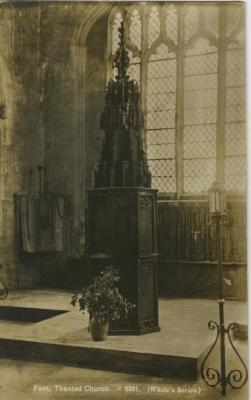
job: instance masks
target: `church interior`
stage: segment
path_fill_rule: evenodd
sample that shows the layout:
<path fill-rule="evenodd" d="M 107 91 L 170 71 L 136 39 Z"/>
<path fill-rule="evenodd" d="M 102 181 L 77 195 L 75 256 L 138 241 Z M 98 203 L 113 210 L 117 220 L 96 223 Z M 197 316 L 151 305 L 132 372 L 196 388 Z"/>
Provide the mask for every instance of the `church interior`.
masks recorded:
<path fill-rule="evenodd" d="M 217 319 L 217 304 L 219 283 L 218 272 L 217 232 L 210 213 L 209 193 L 215 181 L 223 187 L 227 214 L 221 229 L 221 266 L 224 278 L 224 294 L 226 301 L 226 316 L 246 321 L 247 283 L 247 236 L 245 94 L 245 6 L 238 2 L 147 2 L 16 1 L 0 3 L 0 278 L 11 295 L 1 305 L 32 305 L 32 293 L 37 293 L 43 307 L 58 310 L 60 301 L 65 301 L 64 309 L 70 310 L 70 294 L 88 284 L 93 270 L 102 268 L 117 259 L 107 253 L 120 252 L 118 262 L 130 264 L 130 276 L 125 275 L 125 290 L 135 283 L 142 299 L 142 313 L 150 322 L 140 323 L 137 328 L 140 335 L 132 346 L 141 346 L 140 338 L 151 346 L 151 336 L 162 334 L 171 319 L 173 327 L 179 314 L 197 312 L 195 341 L 199 341 L 200 330 L 197 326 L 199 319 L 207 327 L 209 309 Z M 143 161 L 139 161 L 142 175 L 132 183 L 133 174 L 123 158 L 128 144 L 124 141 L 117 153 L 123 162 L 123 183 L 112 171 L 110 180 L 100 168 L 101 160 L 107 168 L 111 155 L 104 144 L 108 118 L 102 122 L 102 118 L 109 106 L 109 80 L 117 81 L 120 73 L 135 83 L 139 94 L 142 135 Z M 101 214 L 105 207 L 104 186 L 111 199 L 117 216 L 110 225 L 111 210 Z M 116 57 L 121 46 L 121 23 L 123 27 L 123 48 L 128 57 L 125 72 Z M 190 369 L 187 378 L 194 379 L 194 364 L 189 364 L 187 360 L 177 370 Z M 182 341 L 186 342 L 185 327 L 181 323 L 173 333 L 179 336 L 179 329 L 183 331 Z M 130 209 L 124 193 L 128 193 L 130 206 L 136 198 L 140 207 Z M 6 351 L 10 353 L 12 344 L 5 340 Z M 158 298 L 160 333 L 156 318 Z M 120 342 L 114 335 L 114 346 L 119 348 Z M 207 340 L 212 341 L 212 332 L 206 332 Z M 61 362 L 63 358 L 55 352 L 54 357 Z M 12 340 L 20 327 L 14 327 Z M 114 186 L 119 194 L 112 198 Z M 131 151 L 139 145 L 132 141 Z M 154 248 L 148 255 L 149 242 Z M 153 219 L 148 223 L 148 209 Z M 149 366 L 148 375 L 154 370 L 154 366 Z M 129 367 L 118 371 L 131 372 Z M 38 352 L 50 352 L 49 347 Z M 4 347 L 0 341 L 0 355 Z M 137 219 L 135 231 L 131 229 Z M 172 308 L 175 316 L 168 314 Z M 157 360 L 155 369 L 160 368 Z"/>

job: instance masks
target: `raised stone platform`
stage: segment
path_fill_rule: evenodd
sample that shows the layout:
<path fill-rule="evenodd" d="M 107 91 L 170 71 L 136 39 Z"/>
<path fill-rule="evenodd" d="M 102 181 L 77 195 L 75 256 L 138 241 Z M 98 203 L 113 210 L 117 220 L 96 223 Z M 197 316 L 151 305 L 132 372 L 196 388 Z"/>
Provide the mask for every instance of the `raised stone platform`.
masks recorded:
<path fill-rule="evenodd" d="M 173 377 L 196 380 L 198 375 L 198 369 L 206 351 L 214 339 L 214 332 L 208 330 L 207 324 L 209 320 L 218 320 L 218 305 L 216 301 L 195 299 L 159 299 L 159 315 L 161 331 L 141 336 L 109 336 L 105 342 L 93 342 L 88 331 L 88 316 L 81 313 L 70 305 L 71 293 L 58 291 L 44 290 L 37 290 L 27 291 L 21 290 L 9 294 L 9 298 L 0 304 L 0 318 L 6 318 L 0 320 L 0 356 L 26 360 L 47 361 L 104 370 L 142 374 L 164 377 Z M 247 308 L 246 303 L 232 302 L 228 301 L 225 306 L 226 324 L 235 321 L 244 326 L 247 325 Z M 35 323 L 31 317 L 31 308 L 36 309 L 36 315 L 50 316 Z M 11 306 L 13 310 L 12 314 L 14 319 L 19 315 L 18 320 L 12 320 L 6 316 Z M 20 309 L 23 314 L 20 321 Z M 52 314 L 48 314 L 48 310 L 53 310 Z"/>

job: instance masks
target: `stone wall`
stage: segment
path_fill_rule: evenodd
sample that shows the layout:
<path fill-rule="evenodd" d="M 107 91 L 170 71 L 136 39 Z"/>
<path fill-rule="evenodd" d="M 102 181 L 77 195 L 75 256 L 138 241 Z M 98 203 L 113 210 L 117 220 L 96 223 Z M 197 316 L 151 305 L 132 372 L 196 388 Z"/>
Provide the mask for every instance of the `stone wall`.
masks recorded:
<path fill-rule="evenodd" d="M 14 225 L 14 219 L 12 203 L 11 186 L 7 187 L 10 173 L 7 167 L 7 163 L 12 167 L 12 171 L 16 171 L 15 174 L 18 174 L 18 161 L 15 149 L 16 145 L 12 131 L 13 121 L 13 111 L 12 96 L 13 92 L 12 71 L 12 54 L 11 49 L 13 48 L 12 25 L 12 13 L 10 9 L 1 5 L 0 12 L 0 74 L 0 100 L 1 104 L 5 104 L 6 108 L 5 113 L 8 119 L 0 119 L 0 266 L 1 268 L 0 273 L 2 278 L 6 280 L 8 274 L 11 280 L 15 281 L 15 272 L 13 248 L 13 243 L 14 237 L 13 233 Z M 20 187 L 21 176 L 16 177 L 16 186 Z"/>
<path fill-rule="evenodd" d="M 15 230 L 14 201 L 13 193 L 25 190 L 37 190 L 34 174 L 34 167 L 42 162 L 44 157 L 44 144 L 43 127 L 40 106 L 40 100 L 41 80 L 39 68 L 39 62 L 40 54 L 39 49 L 40 41 L 39 37 L 40 25 L 40 9 L 36 7 L 26 7 L 21 5 L 16 9 L 5 4 L 1 4 L 0 43 L 0 55 L 3 68 L 3 75 L 1 75 L 1 84 L 5 92 L 6 112 L 6 120 L 1 121 L 1 129 L 3 133 L 1 137 L 1 210 L 2 214 L 1 235 L 1 252 L 0 261 L 3 268 L 2 276 L 10 287 L 18 285 L 18 271 L 21 266 L 20 261 L 17 257 Z"/>
<path fill-rule="evenodd" d="M 0 94 L 6 103 L 7 119 L 0 121 L 1 141 L 0 175 L 1 183 L 1 195 L 0 235 L 1 245 L 0 262 L 3 267 L 3 276 L 9 287 L 16 286 L 27 287 L 44 285 L 51 286 L 65 286 L 70 270 L 73 275 L 76 267 L 76 282 L 79 282 L 79 264 L 85 249 L 85 231 L 86 185 L 91 186 L 90 176 L 94 158 L 92 152 L 86 151 L 86 144 L 95 144 L 93 137 L 96 126 L 93 122 L 98 120 L 97 112 L 102 104 L 102 95 L 105 85 L 105 76 L 106 14 L 107 4 L 87 3 L 25 3 L 17 2 L 12 6 L 1 3 L 0 46 L 0 68 L 5 72 L 1 76 Z M 13 194 L 17 192 L 38 193 L 38 164 L 45 168 L 45 191 L 72 195 L 72 217 L 71 240 L 68 244 L 66 254 L 25 254 L 20 249 L 16 234 Z M 92 22 L 100 16 L 97 33 L 91 33 L 86 51 L 86 37 Z M 88 56 L 87 78 L 85 72 L 87 50 Z M 85 119 L 87 108 L 89 120 Z M 93 68 L 99 62 L 99 69 Z"/>

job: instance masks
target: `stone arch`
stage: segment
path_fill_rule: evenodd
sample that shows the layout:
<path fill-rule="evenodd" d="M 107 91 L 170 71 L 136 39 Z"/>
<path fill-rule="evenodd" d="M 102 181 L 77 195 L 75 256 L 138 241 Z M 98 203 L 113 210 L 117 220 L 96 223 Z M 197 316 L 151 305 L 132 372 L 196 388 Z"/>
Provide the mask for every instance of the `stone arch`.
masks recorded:
<path fill-rule="evenodd" d="M 79 212 L 75 217 L 74 225 L 81 231 L 80 240 L 84 248 L 85 236 L 85 209 L 87 205 L 86 190 L 88 184 L 86 174 L 87 166 L 86 159 L 82 156 L 87 153 L 86 138 L 86 132 L 87 128 L 86 123 L 86 53 L 86 43 L 88 35 L 91 30 L 102 16 L 108 15 L 111 5 L 107 3 L 104 4 L 99 3 L 95 4 L 92 4 L 90 8 L 80 21 L 73 32 L 72 41 L 72 52 L 75 100 L 75 116 L 77 123 L 75 158 L 75 191 L 74 195 L 75 201 L 75 206 L 80 212 L 81 216 L 80 227 L 76 226 L 79 224 Z"/>

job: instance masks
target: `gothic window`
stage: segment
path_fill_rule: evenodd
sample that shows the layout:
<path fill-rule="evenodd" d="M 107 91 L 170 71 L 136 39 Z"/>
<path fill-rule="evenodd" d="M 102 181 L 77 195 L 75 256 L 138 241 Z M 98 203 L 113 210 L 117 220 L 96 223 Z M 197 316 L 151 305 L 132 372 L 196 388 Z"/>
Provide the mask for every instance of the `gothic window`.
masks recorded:
<path fill-rule="evenodd" d="M 108 54 L 109 71 L 116 75 L 116 71 L 112 70 L 113 56 L 118 45 L 118 28 L 123 18 L 125 22 L 127 45 L 130 57 L 129 75 L 140 84 L 145 119 L 147 156 L 152 175 L 152 186 L 158 189 L 161 193 L 178 195 L 187 194 L 205 194 L 214 180 L 224 180 L 227 191 L 235 192 L 245 192 L 246 159 L 245 150 L 245 55 L 243 23 L 243 7 L 239 4 L 227 4 L 222 7 L 216 4 L 186 4 L 156 3 L 140 3 L 113 9 L 110 17 L 109 32 L 110 36 Z"/>
<path fill-rule="evenodd" d="M 241 14 L 238 19 L 236 17 L 240 11 L 238 8 L 234 7 L 228 10 L 227 29 L 228 38 L 232 36 L 235 40 L 229 42 L 227 49 L 226 64 L 226 113 L 225 136 L 225 183 L 228 190 L 237 191 L 245 191 L 245 180 L 246 162 L 245 119 L 245 59 L 244 36 L 244 31 L 241 24 Z"/>

